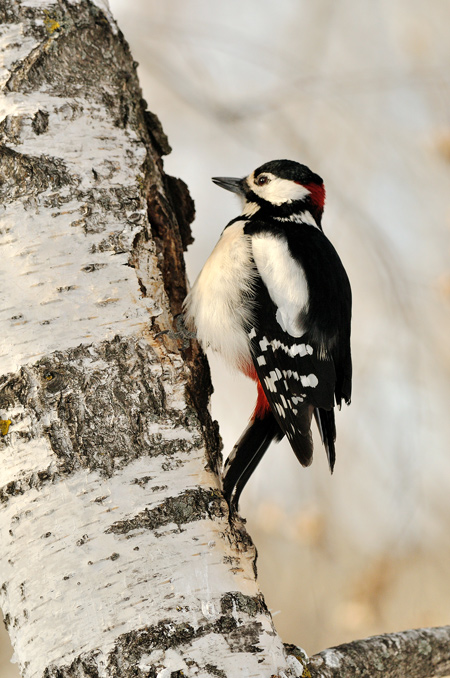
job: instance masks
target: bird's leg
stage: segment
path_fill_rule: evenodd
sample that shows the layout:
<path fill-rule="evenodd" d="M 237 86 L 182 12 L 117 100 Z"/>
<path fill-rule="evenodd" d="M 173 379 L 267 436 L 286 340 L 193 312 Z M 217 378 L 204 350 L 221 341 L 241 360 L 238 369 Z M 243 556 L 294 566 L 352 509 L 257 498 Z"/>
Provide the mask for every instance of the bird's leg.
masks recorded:
<path fill-rule="evenodd" d="M 175 332 L 173 329 L 169 330 L 165 330 L 160 332 L 155 335 L 155 338 L 158 338 L 163 335 L 167 335 L 171 338 L 182 342 L 181 347 L 183 350 L 188 348 L 190 344 L 190 339 L 196 338 L 196 333 L 189 330 L 186 326 L 184 320 L 184 315 L 181 313 L 174 317 L 176 330 Z"/>

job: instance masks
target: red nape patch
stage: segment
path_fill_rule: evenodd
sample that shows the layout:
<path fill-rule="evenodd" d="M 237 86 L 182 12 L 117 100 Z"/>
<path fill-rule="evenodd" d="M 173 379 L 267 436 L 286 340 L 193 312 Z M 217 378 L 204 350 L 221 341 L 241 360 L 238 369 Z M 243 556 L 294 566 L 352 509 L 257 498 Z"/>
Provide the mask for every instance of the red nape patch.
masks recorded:
<path fill-rule="evenodd" d="M 305 188 L 310 191 L 311 197 L 312 202 L 320 208 L 323 209 L 325 201 L 325 188 L 323 184 L 320 185 L 316 184 L 304 184 Z"/>

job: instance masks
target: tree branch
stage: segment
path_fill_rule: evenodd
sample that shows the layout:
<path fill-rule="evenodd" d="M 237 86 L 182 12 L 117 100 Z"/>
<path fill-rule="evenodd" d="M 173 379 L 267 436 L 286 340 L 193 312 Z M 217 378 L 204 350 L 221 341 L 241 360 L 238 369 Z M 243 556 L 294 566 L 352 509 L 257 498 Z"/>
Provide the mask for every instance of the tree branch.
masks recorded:
<path fill-rule="evenodd" d="M 356 641 L 325 650 L 311 657 L 308 666 L 311 678 L 419 678 L 444 677 L 450 675 L 450 626 L 416 629 L 395 633 L 379 635 Z"/>

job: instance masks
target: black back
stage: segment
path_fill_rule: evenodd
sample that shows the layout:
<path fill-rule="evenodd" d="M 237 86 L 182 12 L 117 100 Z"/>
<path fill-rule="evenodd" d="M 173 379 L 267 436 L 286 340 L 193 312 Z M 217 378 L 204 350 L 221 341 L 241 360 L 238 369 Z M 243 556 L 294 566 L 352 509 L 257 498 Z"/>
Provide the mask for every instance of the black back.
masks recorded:
<path fill-rule="evenodd" d="M 311 419 L 314 411 L 329 458 L 331 470 L 334 463 L 334 444 L 335 434 L 333 409 L 335 402 L 340 406 L 342 399 L 350 403 L 352 370 L 350 346 L 351 292 L 349 281 L 337 252 L 322 231 L 308 224 L 265 221 L 255 218 L 248 221 L 244 230 L 249 235 L 264 232 L 286 240 L 290 251 L 303 268 L 308 286 L 309 307 L 301 312 L 301 321 L 306 330 L 302 337 L 293 337 L 282 329 L 276 318 L 276 308 L 263 281 L 259 277 L 255 290 L 258 321 L 248 328 L 254 365 L 274 415 L 302 464 L 307 466 L 312 460 Z"/>

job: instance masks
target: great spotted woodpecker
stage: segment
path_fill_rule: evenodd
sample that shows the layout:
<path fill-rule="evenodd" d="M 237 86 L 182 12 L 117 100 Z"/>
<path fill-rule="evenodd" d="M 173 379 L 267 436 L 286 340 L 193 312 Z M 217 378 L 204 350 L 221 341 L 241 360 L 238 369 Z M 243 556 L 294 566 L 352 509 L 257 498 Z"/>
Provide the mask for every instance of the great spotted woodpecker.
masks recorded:
<path fill-rule="evenodd" d="M 276 160 L 261 165 L 245 179 L 214 177 L 214 183 L 239 195 L 243 202 L 242 214 L 230 221 L 187 297 L 185 304 L 186 325 L 197 332 L 197 336 L 204 348 L 211 347 L 257 383 L 257 402 L 249 424 L 227 460 L 224 473 L 224 493 L 228 503 L 236 509 L 243 488 L 272 441 L 286 436 L 301 464 L 306 467 L 311 463 L 313 452 L 311 421 L 314 414 L 332 473 L 335 461 L 335 437 L 334 404 L 341 406 L 342 399 L 350 404 L 352 369 L 350 347 L 351 290 L 347 275 L 336 251 L 323 232 L 321 223 L 325 197 L 323 180 L 304 165 L 288 160 Z"/>

